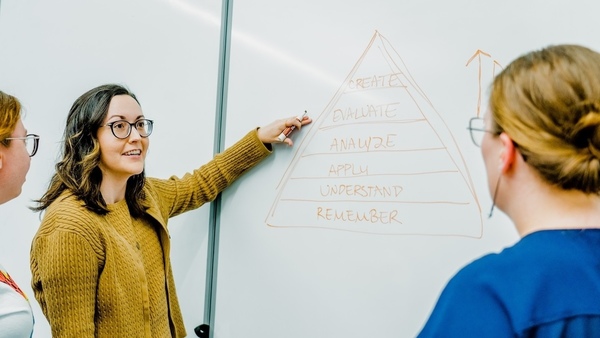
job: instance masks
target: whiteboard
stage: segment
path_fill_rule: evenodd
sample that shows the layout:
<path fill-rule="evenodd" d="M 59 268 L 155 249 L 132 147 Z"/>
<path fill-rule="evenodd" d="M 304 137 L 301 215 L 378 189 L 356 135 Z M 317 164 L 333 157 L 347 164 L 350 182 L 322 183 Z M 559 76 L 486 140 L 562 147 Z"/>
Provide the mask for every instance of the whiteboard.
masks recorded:
<path fill-rule="evenodd" d="M 553 43 L 580 43 L 600 50 L 593 23 L 596 4 L 590 1 L 503 1 L 469 1 L 309 0 L 292 3 L 272 0 L 234 1 L 226 143 L 232 144 L 248 125 L 262 125 L 276 118 L 299 115 L 306 109 L 315 122 L 292 135 L 296 147 L 276 146 L 275 153 L 223 193 L 213 331 L 216 337 L 304 338 L 355 337 L 413 337 L 420 331 L 444 285 L 461 267 L 484 254 L 501 250 L 519 239 L 509 219 L 498 210 L 488 219 L 491 204 L 483 163 L 478 149 L 473 145 L 466 129 L 469 118 L 483 115 L 489 83 L 495 74 L 520 54 Z"/>
<path fill-rule="evenodd" d="M 30 242 L 39 224 L 38 216 L 24 207 L 43 194 L 52 175 L 67 114 L 75 99 L 89 89 L 104 83 L 119 83 L 127 85 L 138 97 L 145 115 L 156 122 L 147 159 L 146 174 L 150 176 L 166 178 L 173 174 L 181 175 L 210 160 L 213 152 L 219 46 L 221 2 L 217 0 L 199 1 L 175 0 L 139 0 L 127 1 L 105 0 L 80 1 L 70 0 L 2 0 L 0 12 L 0 89 L 19 98 L 27 111 L 24 122 L 29 132 L 41 134 L 39 153 L 33 158 L 22 196 L 0 207 L 0 226 L 4 235 L 0 237 L 0 260 L 31 300 L 36 322 L 34 337 L 50 338 L 50 331 L 30 288 L 29 254 Z M 209 205 L 175 218 L 170 223 L 172 265 L 185 325 L 189 335 L 194 335 L 193 328 L 203 322 L 205 293 Z"/>

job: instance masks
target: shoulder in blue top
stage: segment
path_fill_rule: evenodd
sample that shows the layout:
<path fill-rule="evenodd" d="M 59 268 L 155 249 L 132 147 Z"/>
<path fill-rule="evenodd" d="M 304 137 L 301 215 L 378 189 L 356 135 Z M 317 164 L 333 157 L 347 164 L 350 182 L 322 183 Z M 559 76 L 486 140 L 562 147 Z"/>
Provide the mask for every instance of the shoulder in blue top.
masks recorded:
<path fill-rule="evenodd" d="M 550 230 L 535 232 L 523 238 L 513 246 L 505 249 L 500 254 L 489 254 L 469 264 L 456 274 L 446 286 L 419 337 L 571 337 L 600 337 L 600 229 L 581 230 Z"/>

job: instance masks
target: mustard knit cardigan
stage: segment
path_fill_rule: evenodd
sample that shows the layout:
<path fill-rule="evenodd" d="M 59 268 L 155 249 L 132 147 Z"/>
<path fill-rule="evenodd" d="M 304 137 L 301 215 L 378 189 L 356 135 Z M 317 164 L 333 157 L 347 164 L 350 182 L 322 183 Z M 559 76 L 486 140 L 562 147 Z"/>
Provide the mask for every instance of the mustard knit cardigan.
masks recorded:
<path fill-rule="evenodd" d="M 75 338 L 98 337 L 151 337 L 148 289 L 153 280 L 148 280 L 139 255 L 135 249 L 135 236 L 131 228 L 131 218 L 111 212 L 103 216 L 88 210 L 73 195 L 65 193 L 47 209 L 39 229 L 32 242 L 31 259 L 32 285 L 35 297 L 49 322 L 54 338 L 71 337 Z M 198 169 L 179 178 L 174 176 L 166 180 L 147 178 L 145 185 L 147 215 L 157 224 L 162 251 L 155 253 L 164 257 L 171 337 L 184 337 L 186 333 L 179 304 L 177 298 L 169 256 L 170 238 L 167 227 L 168 218 L 195 209 L 212 200 L 247 170 L 251 168 L 271 153 L 258 138 L 255 129 L 235 144 Z"/>

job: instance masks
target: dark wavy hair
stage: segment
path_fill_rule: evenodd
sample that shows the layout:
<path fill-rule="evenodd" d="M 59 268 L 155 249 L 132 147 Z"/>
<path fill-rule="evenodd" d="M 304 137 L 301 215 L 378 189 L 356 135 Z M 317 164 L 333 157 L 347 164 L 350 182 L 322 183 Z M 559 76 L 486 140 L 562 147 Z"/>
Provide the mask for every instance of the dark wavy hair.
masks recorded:
<path fill-rule="evenodd" d="M 92 89 L 80 96 L 73 104 L 68 115 L 63 140 L 62 159 L 55 166 L 56 171 L 51 180 L 47 191 L 40 199 L 35 201 L 38 205 L 30 208 L 35 211 L 42 211 L 47 208 L 66 190 L 83 202 L 86 208 L 98 214 L 106 215 L 109 211 L 100 191 L 100 187 L 102 180 L 102 173 L 99 165 L 101 152 L 97 136 L 97 132 L 106 117 L 111 99 L 118 95 L 129 95 L 139 103 L 135 95 L 125 87 L 117 84 L 105 84 Z M 125 198 L 132 216 L 139 217 L 145 213 L 145 208 L 142 203 L 145 198 L 143 189 L 145 178 L 145 170 L 140 173 L 129 178 L 126 189 Z"/>

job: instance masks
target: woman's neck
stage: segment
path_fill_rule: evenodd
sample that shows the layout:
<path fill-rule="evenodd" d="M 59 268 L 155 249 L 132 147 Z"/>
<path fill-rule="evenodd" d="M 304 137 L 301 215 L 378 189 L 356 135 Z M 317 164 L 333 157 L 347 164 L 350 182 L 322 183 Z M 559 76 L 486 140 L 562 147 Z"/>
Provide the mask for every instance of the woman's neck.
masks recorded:
<path fill-rule="evenodd" d="M 527 196 L 527 203 L 523 203 L 519 212 L 515 214 L 513 220 L 520 235 L 524 236 L 530 233 L 541 230 L 570 229 L 600 228 L 600 196 L 593 194 L 586 194 L 580 191 L 572 190 L 564 190 L 554 187 L 549 187 L 549 191 L 539 190 L 535 193 Z"/>
<path fill-rule="evenodd" d="M 106 204 L 113 204 L 121 201 L 125 199 L 125 195 L 127 184 L 127 180 L 121 180 L 117 181 L 104 178 L 102 182 L 100 187 L 100 191 L 104 200 Z"/>

